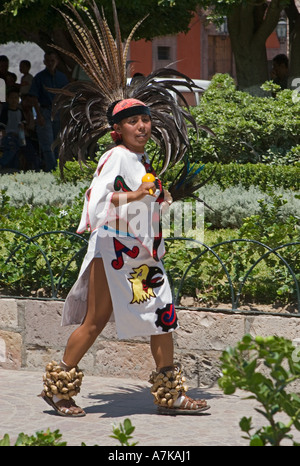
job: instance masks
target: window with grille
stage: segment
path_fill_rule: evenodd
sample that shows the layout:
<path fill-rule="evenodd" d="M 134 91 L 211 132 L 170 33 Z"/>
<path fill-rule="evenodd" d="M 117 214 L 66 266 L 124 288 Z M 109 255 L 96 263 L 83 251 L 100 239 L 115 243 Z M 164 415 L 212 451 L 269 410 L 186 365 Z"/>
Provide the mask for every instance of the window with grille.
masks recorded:
<path fill-rule="evenodd" d="M 158 60 L 169 60 L 171 55 L 171 48 L 166 46 L 158 46 L 157 48 L 157 52 Z"/>

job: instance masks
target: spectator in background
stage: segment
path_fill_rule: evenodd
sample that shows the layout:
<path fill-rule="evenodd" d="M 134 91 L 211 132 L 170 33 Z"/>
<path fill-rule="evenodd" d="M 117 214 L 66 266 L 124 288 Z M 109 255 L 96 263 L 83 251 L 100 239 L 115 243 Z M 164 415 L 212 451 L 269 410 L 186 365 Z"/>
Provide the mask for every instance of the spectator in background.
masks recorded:
<path fill-rule="evenodd" d="M 7 94 L 7 101 L 3 106 L 0 116 L 0 123 L 2 128 L 4 128 L 4 136 L 2 141 L 3 149 L 3 153 L 0 159 L 0 168 L 9 168 L 18 169 L 19 165 L 18 152 L 21 146 L 25 145 L 24 124 L 24 116 L 19 104 L 20 98 L 18 88 L 14 89 L 10 89 Z"/>
<path fill-rule="evenodd" d="M 41 169 L 41 161 L 39 151 L 39 147 L 36 129 L 36 122 L 34 118 L 32 104 L 32 100 L 28 94 L 25 94 L 22 98 L 21 102 L 21 106 L 23 113 L 25 121 L 25 134 L 26 146 L 22 147 L 21 154 L 21 169 L 25 171 L 28 170 L 35 170 L 37 171 Z"/>
<path fill-rule="evenodd" d="M 22 60 L 19 65 L 19 69 L 22 74 L 21 80 L 20 83 L 20 90 L 21 100 L 24 95 L 28 94 L 32 83 L 33 78 L 32 74 L 29 73 L 31 66 L 31 65 L 30 61 L 26 60 Z"/>
<path fill-rule="evenodd" d="M 8 94 L 10 90 L 19 90 L 19 84 L 17 84 L 17 76 L 15 73 L 9 72 L 6 78 L 6 94 Z"/>
<path fill-rule="evenodd" d="M 16 82 L 17 78 L 15 74 L 10 72 L 9 69 L 9 60 L 7 56 L 5 55 L 0 55 L 0 77 L 4 80 L 6 87 L 5 95 L 6 94 L 7 95 L 9 89 L 7 88 L 12 87 L 12 84 Z"/>
<path fill-rule="evenodd" d="M 288 81 L 289 65 L 288 57 L 284 54 L 277 54 L 273 59 L 273 65 L 271 74 L 271 78 L 276 84 L 280 85 L 281 89 L 287 89 L 288 85 Z"/>
<path fill-rule="evenodd" d="M 8 71 L 9 63 L 8 57 L 5 55 L 0 55 L 0 76 L 1 94 L 0 111 L 2 110 L 3 104 L 6 100 L 6 79 Z M 0 128 L 1 131 L 3 129 L 1 128 Z"/>
<path fill-rule="evenodd" d="M 54 170 L 57 164 L 57 155 L 53 152 L 51 147 L 58 134 L 60 127 L 59 115 L 56 115 L 52 121 L 52 104 L 55 94 L 49 91 L 48 89 L 63 88 L 68 82 L 66 75 L 56 69 L 58 64 L 58 58 L 55 52 L 50 51 L 50 52 L 45 53 L 44 58 L 45 69 L 36 74 L 33 79 L 29 92 L 30 96 L 32 96 L 32 102 L 36 112 L 37 118 L 37 127 L 36 127 L 39 144 L 44 161 L 44 170 L 48 172 Z"/>
<path fill-rule="evenodd" d="M 9 62 L 8 57 L 5 55 L 0 55 L 0 78 L 4 79 L 6 82 L 7 73 L 8 75 Z"/>

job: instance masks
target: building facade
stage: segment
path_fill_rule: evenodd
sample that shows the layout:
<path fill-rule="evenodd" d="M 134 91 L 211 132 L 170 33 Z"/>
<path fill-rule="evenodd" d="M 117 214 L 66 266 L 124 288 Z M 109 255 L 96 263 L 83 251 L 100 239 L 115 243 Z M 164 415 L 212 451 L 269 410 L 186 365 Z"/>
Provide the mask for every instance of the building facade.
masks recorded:
<path fill-rule="evenodd" d="M 218 29 L 212 24 L 208 24 L 206 20 L 205 12 L 200 11 L 195 13 L 191 21 L 189 32 L 186 34 L 181 33 L 174 36 L 165 36 L 156 38 L 151 41 L 140 40 L 132 42 L 130 47 L 131 77 L 135 73 L 141 73 L 146 75 L 155 70 L 165 66 L 169 66 L 185 74 L 194 79 L 210 80 L 215 73 L 228 73 L 235 78 L 235 66 L 228 32 L 226 22 Z M 268 39 L 266 44 L 268 61 L 271 63 L 273 57 L 279 53 L 286 53 L 286 42 L 279 42 L 275 30 Z"/>

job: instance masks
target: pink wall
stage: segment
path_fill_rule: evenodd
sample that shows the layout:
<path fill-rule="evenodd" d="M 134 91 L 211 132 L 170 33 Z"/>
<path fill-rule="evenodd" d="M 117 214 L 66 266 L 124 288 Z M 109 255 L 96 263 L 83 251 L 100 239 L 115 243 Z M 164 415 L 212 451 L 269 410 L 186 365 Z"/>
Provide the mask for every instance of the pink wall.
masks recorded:
<path fill-rule="evenodd" d="M 193 79 L 201 79 L 201 28 L 202 26 L 198 15 L 195 15 L 190 25 L 190 29 L 188 34 L 179 33 L 177 37 L 177 70 L 189 76 Z"/>
<path fill-rule="evenodd" d="M 130 59 L 135 61 L 131 65 L 131 69 L 130 76 L 137 72 L 147 75 L 152 72 L 152 41 L 138 40 L 140 41 L 132 41 L 130 45 Z"/>

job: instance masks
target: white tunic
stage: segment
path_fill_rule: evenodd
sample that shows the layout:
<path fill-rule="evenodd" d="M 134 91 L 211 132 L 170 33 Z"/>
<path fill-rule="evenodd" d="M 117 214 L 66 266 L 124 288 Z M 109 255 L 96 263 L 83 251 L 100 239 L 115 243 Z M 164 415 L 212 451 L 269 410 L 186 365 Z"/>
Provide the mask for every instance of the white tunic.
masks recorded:
<path fill-rule="evenodd" d="M 119 338 L 128 338 L 169 332 L 177 328 L 177 319 L 169 283 L 161 259 L 165 252 L 164 242 L 161 236 L 159 217 L 160 202 L 163 198 L 162 190 L 157 189 L 155 196 L 146 195 L 142 200 L 123 204 L 116 208 L 110 201 L 114 192 L 135 191 L 139 187 L 146 172 L 145 164 L 150 164 L 146 154 L 135 153 L 118 146 L 107 152 L 101 158 L 90 187 L 86 192 L 83 210 L 78 232 L 91 231 L 87 252 L 82 264 L 78 279 L 70 291 L 66 299 L 63 312 L 62 325 L 78 324 L 82 322 L 87 310 L 87 299 L 90 264 L 95 257 L 102 257 L 113 304 L 113 313 Z"/>

